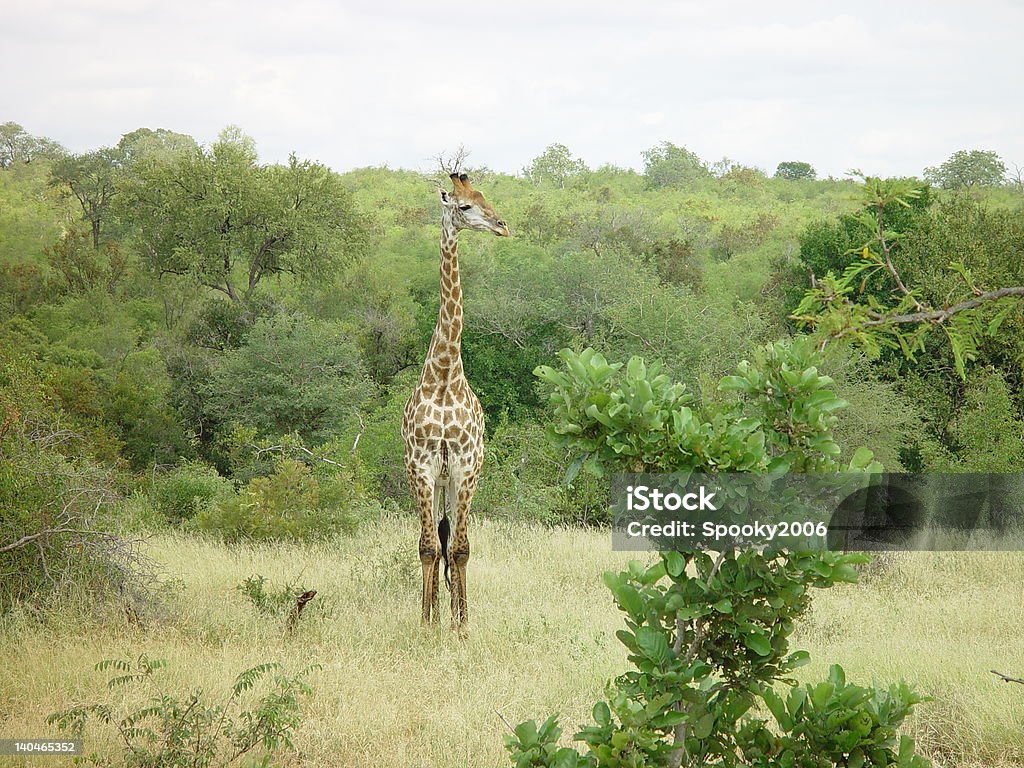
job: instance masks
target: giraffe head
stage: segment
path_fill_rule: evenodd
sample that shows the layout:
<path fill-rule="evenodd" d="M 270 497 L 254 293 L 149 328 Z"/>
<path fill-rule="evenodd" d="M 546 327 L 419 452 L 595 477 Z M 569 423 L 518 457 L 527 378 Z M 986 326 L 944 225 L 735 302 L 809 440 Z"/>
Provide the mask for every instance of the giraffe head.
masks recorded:
<path fill-rule="evenodd" d="M 510 236 L 509 227 L 497 214 L 481 193 L 473 188 L 466 174 L 451 173 L 450 176 L 454 189 L 451 193 L 439 188 L 440 198 L 443 206 L 451 213 L 453 223 L 458 230 L 466 229 L 491 232 L 498 236 Z"/>

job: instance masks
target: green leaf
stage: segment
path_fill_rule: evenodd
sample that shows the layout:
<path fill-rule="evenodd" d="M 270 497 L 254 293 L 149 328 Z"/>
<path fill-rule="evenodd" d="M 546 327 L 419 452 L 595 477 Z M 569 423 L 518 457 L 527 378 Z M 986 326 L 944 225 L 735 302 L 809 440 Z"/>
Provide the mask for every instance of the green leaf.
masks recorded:
<path fill-rule="evenodd" d="M 769 639 L 764 635 L 760 633 L 749 633 L 742 638 L 745 645 L 756 653 L 761 656 L 768 656 L 771 652 L 771 647 Z"/>
<path fill-rule="evenodd" d="M 746 379 L 740 376 L 730 375 L 721 378 L 718 387 L 719 391 L 746 391 L 750 386 Z"/>
<path fill-rule="evenodd" d="M 728 614 L 732 613 L 733 607 L 731 600 L 727 599 L 723 599 L 713 604 L 713 608 L 720 613 Z"/>
<path fill-rule="evenodd" d="M 523 748 L 529 748 L 535 745 L 538 741 L 537 723 L 533 720 L 529 720 L 521 723 L 514 727 L 514 732 Z"/>
<path fill-rule="evenodd" d="M 873 452 L 869 449 L 863 446 L 856 449 L 849 466 L 851 470 L 861 470 L 868 466 L 874 458 Z"/>
<path fill-rule="evenodd" d="M 677 578 L 682 575 L 685 570 L 685 559 L 678 551 L 668 551 L 663 553 L 666 571 L 669 576 L 673 578 Z"/>
<path fill-rule="evenodd" d="M 793 722 L 781 697 L 772 688 L 766 688 L 762 695 L 762 697 L 767 707 L 783 731 L 787 732 L 791 730 L 793 726 Z"/>
<path fill-rule="evenodd" d="M 666 635 L 661 631 L 652 627 L 645 626 L 638 629 L 636 633 L 636 642 L 644 656 L 658 664 L 663 664 L 669 657 L 669 645 Z"/>
<path fill-rule="evenodd" d="M 581 468 L 588 457 L 588 454 L 579 454 L 567 468 L 563 481 L 564 485 L 569 486 L 577 476 Z"/>
<path fill-rule="evenodd" d="M 644 601 L 641 595 L 635 588 L 628 584 L 623 584 L 615 590 L 614 595 L 620 607 L 624 610 L 632 617 L 638 620 L 643 619 L 644 605 Z"/>
<path fill-rule="evenodd" d="M 787 665 L 788 669 L 795 669 L 809 664 L 811 660 L 810 654 L 806 651 L 798 650 L 789 655 L 787 659 Z"/>
<path fill-rule="evenodd" d="M 713 712 L 708 712 L 699 718 L 692 724 L 691 731 L 692 736 L 697 739 L 705 739 L 709 737 L 713 731 L 715 720 L 715 716 Z"/>
<path fill-rule="evenodd" d="M 821 710 L 835 691 L 835 686 L 830 682 L 821 682 L 811 690 L 811 699 L 816 709 Z"/>

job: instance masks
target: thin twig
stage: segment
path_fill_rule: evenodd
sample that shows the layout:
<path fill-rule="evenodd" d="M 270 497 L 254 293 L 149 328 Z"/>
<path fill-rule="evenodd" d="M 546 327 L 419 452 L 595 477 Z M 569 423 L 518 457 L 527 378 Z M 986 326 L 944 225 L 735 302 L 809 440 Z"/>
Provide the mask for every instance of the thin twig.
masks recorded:
<path fill-rule="evenodd" d="M 1015 683 L 1024 685 L 1024 679 L 1012 677 L 999 672 L 995 670 L 990 670 L 990 672 L 1000 678 L 1004 682 L 1011 683 Z"/>
<path fill-rule="evenodd" d="M 494 710 L 495 713 L 499 718 L 509 729 L 515 735 L 515 730 L 513 726 L 509 722 L 502 714 L 499 710 Z"/>
<path fill-rule="evenodd" d="M 351 454 L 355 454 L 357 450 L 358 444 L 360 440 L 366 429 L 364 421 L 361 414 L 357 412 L 357 416 L 360 426 L 360 431 L 356 436 L 350 451 Z"/>

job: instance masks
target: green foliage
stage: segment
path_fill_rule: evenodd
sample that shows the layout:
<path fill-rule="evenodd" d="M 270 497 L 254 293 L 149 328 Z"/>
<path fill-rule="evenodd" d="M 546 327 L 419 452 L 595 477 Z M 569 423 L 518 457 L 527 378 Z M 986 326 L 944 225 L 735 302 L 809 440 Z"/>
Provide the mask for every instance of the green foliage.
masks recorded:
<path fill-rule="evenodd" d="M 279 314 L 256 320 L 240 346 L 224 351 L 202 393 L 205 416 L 215 423 L 226 424 L 237 422 L 255 427 L 262 437 L 296 432 L 315 445 L 341 434 L 354 417 L 366 392 L 366 379 L 357 349 L 339 326 L 296 315 Z"/>
<path fill-rule="evenodd" d="M 437 312 L 437 204 L 432 182 L 411 171 L 369 167 L 338 175 L 312 162 L 262 163 L 251 140 L 233 127 L 205 148 L 186 135 L 140 127 L 107 148 L 71 158 L 12 123 L 0 132 L 0 288 L 3 332 L 26 354 L 57 417 L 75 431 L 68 454 L 84 447 L 93 468 L 104 467 L 131 503 L 102 505 L 132 530 L 164 516 L 141 499 L 166 468 L 200 459 L 239 486 L 272 474 L 283 456 L 309 464 L 322 487 L 325 467 L 353 477 L 366 508 L 408 501 L 398 424 Z M 543 396 L 528 373 L 564 347 L 613 349 L 619 358 L 660 358 L 668 379 L 684 384 L 697 422 L 713 424 L 718 413 L 757 412 L 743 396 L 716 389 L 721 376 L 781 332 L 806 289 L 808 269 L 825 285 L 830 271 L 841 278 L 866 243 L 878 254 L 877 193 L 849 213 L 853 181 L 775 179 L 725 158 L 711 165 L 684 148 L 666 142 L 644 153 L 644 174 L 608 165 L 591 170 L 562 145 L 550 145 L 518 178 L 490 171 L 476 179 L 516 233 L 512 239 L 464 237 L 461 247 L 467 319 L 463 351 L 467 374 L 485 406 L 492 457 L 474 508 L 480 515 L 523 515 L 548 522 L 607 520 L 600 502 L 606 480 L 577 473 L 569 490 L 560 482 L 577 457 L 570 448 L 539 445 L 536 436 L 549 420 L 538 413 Z M 929 325 L 909 364 L 894 336 L 869 325 L 866 335 L 888 337 L 874 361 L 848 366 L 849 355 L 829 355 L 825 365 L 854 411 L 835 432 L 847 441 L 872 443 L 893 466 L 1010 465 L 1015 454 L 1004 440 L 986 457 L 969 424 L 967 389 L 945 375 L 950 370 L 990 369 L 1004 381 L 1006 399 L 982 397 L 985 424 L 1018 417 L 1024 404 L 1018 368 L 1024 357 L 1024 313 L 992 305 Z M 1022 285 L 1019 197 L 1010 189 L 973 188 L 970 195 L 948 195 L 913 182 L 921 192 L 881 210 L 889 257 L 917 301 L 934 309 L 1004 285 Z M 855 304 L 899 304 L 895 279 L 885 268 L 863 272 L 848 299 Z M 800 236 L 800 260 L 788 255 Z"/>
<path fill-rule="evenodd" d="M 946 469 L 949 471 L 1016 474 L 1024 464 L 1024 422 L 1010 397 L 1006 381 L 999 373 L 991 370 L 979 369 L 972 372 L 967 380 L 963 395 L 963 407 L 950 422 L 949 431 L 953 454 Z"/>
<path fill-rule="evenodd" d="M 798 161 L 786 161 L 778 164 L 775 174 L 776 178 L 788 180 L 814 180 L 817 174 L 814 168 L 809 163 Z"/>
<path fill-rule="evenodd" d="M 211 467 L 201 462 L 186 462 L 165 473 L 154 477 L 149 495 L 153 504 L 167 522 L 178 524 L 191 519 L 199 512 L 211 509 L 219 503 L 224 503 L 234 496 L 234 490 L 231 482 L 223 478 Z"/>
<path fill-rule="evenodd" d="M 251 295 L 264 276 L 288 273 L 304 278 L 318 278 L 361 248 L 363 232 L 348 195 L 337 176 L 321 165 L 291 157 L 287 165 L 259 165 L 251 139 L 229 129 L 208 150 L 200 149 L 144 153 L 134 163 L 125 183 L 125 206 L 130 209 L 139 250 L 157 273 L 186 275 L 197 282 L 220 291 L 235 301 Z"/>
<path fill-rule="evenodd" d="M 1015 307 L 1017 298 L 1024 288 L 1015 288 L 1016 293 L 1005 294 L 998 290 L 986 292 L 978 286 L 972 270 L 955 254 L 942 254 L 948 273 L 956 276 L 956 296 L 952 289 L 936 304 L 929 302 L 924 290 L 903 279 L 908 273 L 901 269 L 897 245 L 905 239 L 904 233 L 891 229 L 891 219 L 885 212 L 897 208 L 910 209 L 923 190 L 915 180 L 864 178 L 864 209 L 856 219 L 869 234 L 866 243 L 850 252 L 855 256 L 840 274 L 829 272 L 807 291 L 791 317 L 815 331 L 821 345 L 846 337 L 863 346 L 870 356 L 877 356 L 883 348 L 898 350 L 909 360 L 925 350 L 925 339 L 939 329 L 947 339 L 957 373 L 964 379 L 967 361 L 974 360 L 984 338 L 996 335 L 1002 322 Z M 868 282 L 879 277 L 883 278 L 888 291 L 865 292 Z"/>
<path fill-rule="evenodd" d="M 104 224 L 108 223 L 112 201 L 119 191 L 118 172 L 124 160 L 123 154 L 119 149 L 107 147 L 89 153 L 62 156 L 55 161 L 52 167 L 51 183 L 71 196 L 79 203 L 83 219 L 89 224 L 94 249 L 99 248 Z"/>
<path fill-rule="evenodd" d="M 975 186 L 997 186 L 1005 182 L 1006 165 L 995 151 L 970 150 L 961 150 L 956 152 L 938 167 L 925 168 L 924 176 L 929 182 L 945 189 L 956 189 Z"/>
<path fill-rule="evenodd" d="M 126 589 L 149 587 L 144 561 L 131 544 L 99 527 L 99 515 L 118 500 L 124 488 L 123 467 L 118 463 L 116 442 L 105 429 L 63 407 L 51 384 L 52 368 L 15 349 L 0 335 L 0 614 L 21 601 L 40 598 L 64 589 L 79 588 L 90 595 L 111 595 Z"/>
<path fill-rule="evenodd" d="M 30 134 L 20 125 L 14 122 L 0 123 L 0 169 L 9 168 L 17 163 L 27 163 L 43 158 L 53 159 L 61 156 L 64 152 L 63 148 L 55 141 L 42 137 L 37 137 Z"/>
<path fill-rule="evenodd" d="M 842 669 L 834 664 L 826 681 L 799 687 L 787 675 L 810 660 L 805 651 L 791 651 L 788 638 L 810 604 L 810 590 L 857 579 L 853 565 L 866 559 L 860 555 L 764 552 L 723 553 L 717 560 L 705 553 L 667 552 L 648 569 L 634 562 L 626 572 L 604 576 L 627 625 L 616 634 L 626 648 L 632 669 L 620 676 L 593 709 L 593 722 L 575 735 L 588 748 L 585 755 L 556 746 L 560 731 L 553 716 L 539 728 L 531 720 L 518 726 L 506 742 L 514 765 L 620 767 L 673 765 L 924 766 L 929 764 L 914 753 L 913 740 L 895 733 L 915 704 L 928 700 L 901 683 L 886 690 L 847 685 Z M 773 726 L 751 714 L 759 703 L 775 716 Z M 777 694 L 771 684 L 781 680 L 793 687 L 785 700 Z"/>
<path fill-rule="evenodd" d="M 301 724 L 300 701 L 312 691 L 306 678 L 320 667 L 311 664 L 294 675 L 283 673 L 281 664 L 274 662 L 262 664 L 240 672 L 227 695 L 212 698 L 201 687 L 179 693 L 168 691 L 158 680 L 157 672 L 166 666 L 166 662 L 143 655 L 136 658 L 102 660 L 95 668 L 99 672 L 114 672 L 107 685 L 111 689 L 128 686 L 149 693 L 143 706 L 121 712 L 112 704 L 103 702 L 76 706 L 48 715 L 47 723 L 77 738 L 82 738 L 90 721 L 112 729 L 126 747 L 121 754 L 110 757 L 93 753 L 75 759 L 75 764 L 127 768 L 209 768 L 244 764 L 270 767 L 273 756 L 284 748 L 294 750 L 293 736 Z"/>
<path fill-rule="evenodd" d="M 307 591 L 307 587 L 295 580 L 283 585 L 276 586 L 268 582 L 265 576 L 258 573 L 245 579 L 234 588 L 248 599 L 258 614 L 265 617 L 277 619 L 282 619 L 295 607 L 297 598 Z"/>
<path fill-rule="evenodd" d="M 566 747 L 559 747 L 557 742 L 562 732 L 557 723 L 557 716 L 551 716 L 538 727 L 535 721 L 525 721 L 513 728 L 513 735 L 505 735 L 505 743 L 512 756 L 513 765 L 517 768 L 580 768 L 593 766 L 594 762 L 587 758 L 582 757 L 573 749 Z"/>
<path fill-rule="evenodd" d="M 190 136 L 161 128 L 155 130 L 147 128 L 140 128 L 123 135 L 118 143 L 117 148 L 123 155 L 125 164 L 130 170 L 135 163 L 144 158 L 156 158 L 167 161 L 198 149 L 198 143 Z"/>
<path fill-rule="evenodd" d="M 847 683 L 842 667 L 833 664 L 825 681 L 792 688 L 784 701 L 773 689 L 766 689 L 762 697 L 781 734 L 778 738 L 760 722 L 752 720 L 738 736 L 744 756 L 754 765 L 769 764 L 777 759 L 778 764 L 815 768 L 822 765 L 867 766 L 897 766 L 901 768 L 924 768 L 929 763 L 914 753 L 913 740 L 906 736 L 897 738 L 896 731 L 915 705 L 931 699 L 917 694 L 904 683 L 891 685 L 888 690 L 861 687 Z"/>
<path fill-rule="evenodd" d="M 743 361 L 733 375 L 722 378 L 719 390 L 741 394 L 742 400 L 696 408 L 693 396 L 662 372 L 658 363 L 648 366 L 636 356 L 625 366 L 609 363 L 591 348 L 578 354 L 566 349 L 558 354 L 566 365 L 562 372 L 543 365 L 535 373 L 551 387 L 550 401 L 555 416 L 549 432 L 558 447 L 570 448 L 578 456 L 575 463 L 599 474 L 607 464 L 632 472 L 709 471 L 834 471 L 840 450 L 831 437 L 835 411 L 847 405 L 831 391 L 832 379 L 818 374 L 813 348 L 804 339 L 788 343 L 775 343 L 758 350 L 753 362 Z"/>
<path fill-rule="evenodd" d="M 530 165 L 523 169 L 523 175 L 536 186 L 550 185 L 559 188 L 564 188 L 567 182 L 588 171 L 586 164 L 580 158 L 573 158 L 569 148 L 562 144 L 555 143 L 548 146 L 542 154 L 531 161 Z"/>
<path fill-rule="evenodd" d="M 710 173 L 705 164 L 696 154 L 683 147 L 666 141 L 641 153 L 644 163 L 644 176 L 650 186 L 657 188 L 685 186 L 709 177 Z"/>
<path fill-rule="evenodd" d="M 47 278 L 42 251 L 58 239 L 69 222 L 73 221 L 77 214 L 70 201 L 65 200 L 50 184 L 50 161 L 42 160 L 26 164 L 18 163 L 0 171 L 0 264 L 5 275 L 16 276 L 33 267 L 39 283 L 22 287 L 23 294 L 42 293 L 47 297 L 52 289 Z M 0 296 L 18 295 L 5 280 L 0 280 Z M 31 302 L 22 302 L 23 307 L 29 306 Z M 35 287 L 35 291 L 26 290 Z"/>
<path fill-rule="evenodd" d="M 304 540 L 329 537 L 353 531 L 361 519 L 373 510 L 373 506 L 358 491 L 352 492 L 351 475 L 341 474 L 319 479 L 306 464 L 291 458 L 281 458 L 270 476 L 253 478 L 236 495 L 225 499 L 216 505 L 199 510 L 195 518 L 198 529 L 222 536 L 226 541 L 253 540 Z"/>
<path fill-rule="evenodd" d="M 896 741 L 896 730 L 914 705 L 924 700 L 902 684 L 885 691 L 847 685 L 841 668 L 834 666 L 827 682 L 798 689 L 788 675 L 809 661 L 808 653 L 790 648 L 789 637 L 810 604 L 810 591 L 857 580 L 856 564 L 868 561 L 864 555 L 780 550 L 769 547 L 735 552 L 666 552 L 651 566 L 632 561 L 627 571 L 603 577 L 626 621 L 618 634 L 632 668 L 617 678 L 593 709 L 593 722 L 575 734 L 587 753 L 559 747 L 557 719 L 549 718 L 539 729 L 532 720 L 519 725 L 506 743 L 513 764 L 528 766 L 583 765 L 595 768 L 638 768 L 642 766 L 769 766 L 926 766 L 907 737 Z M 685 389 L 636 357 L 625 366 L 611 364 L 592 350 L 561 352 L 565 370 L 540 367 L 536 374 L 549 385 L 554 413 L 552 437 L 594 471 L 746 471 L 760 474 L 778 471 L 836 472 L 840 451 L 831 436 L 836 411 L 845 405 L 830 388 L 833 381 L 817 372 L 815 350 L 803 340 L 769 345 L 720 382 L 720 390 L 738 393 L 740 400 L 696 410 Z M 880 469 L 866 449 L 858 449 L 849 465 L 851 471 Z M 773 728 L 750 714 L 760 702 L 777 718 Z M 785 704 L 773 689 L 778 681 L 793 686 Z"/>
<path fill-rule="evenodd" d="M 57 242 L 45 249 L 43 253 L 51 269 L 60 275 L 63 291 L 74 293 L 101 290 L 114 295 L 127 274 L 129 266 L 127 258 L 115 242 L 106 240 L 99 249 L 94 247 L 89 232 L 84 229 L 70 228 L 64 232 Z"/>
<path fill-rule="evenodd" d="M 606 524 L 611 521 L 607 504 L 608 482 L 587 474 L 577 474 L 570 484 L 563 483 L 566 467 L 571 459 L 545 439 L 544 426 L 534 421 L 513 421 L 506 416 L 500 419 L 487 444 L 484 469 L 473 503 L 474 514 L 497 518 L 527 519 L 547 524 Z"/>
<path fill-rule="evenodd" d="M 405 403 L 417 380 L 418 371 L 410 370 L 395 378 L 391 386 L 383 393 L 377 406 L 357 425 L 352 425 L 344 438 L 344 443 L 355 448 L 355 452 L 368 477 L 368 485 L 371 491 L 390 499 L 408 499 L 408 488 L 404 464 L 404 448 L 401 436 L 401 425 Z"/>

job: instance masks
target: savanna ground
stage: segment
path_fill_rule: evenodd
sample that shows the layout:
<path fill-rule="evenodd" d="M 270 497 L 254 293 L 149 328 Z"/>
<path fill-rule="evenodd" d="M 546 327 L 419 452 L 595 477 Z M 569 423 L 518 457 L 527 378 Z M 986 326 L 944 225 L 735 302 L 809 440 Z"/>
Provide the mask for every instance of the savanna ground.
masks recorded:
<path fill-rule="evenodd" d="M 106 690 L 106 676 L 92 670 L 98 660 L 124 655 L 167 659 L 168 667 L 157 674 L 167 690 L 225 692 L 239 671 L 265 661 L 282 661 L 289 672 L 319 662 L 295 741 L 298 752 L 279 755 L 284 766 L 494 767 L 508 765 L 502 745 L 505 728 L 496 711 L 513 722 L 560 712 L 568 733 L 587 719 L 606 682 L 626 669 L 625 653 L 613 635 L 623 624 L 599 575 L 622 566 L 634 555 L 612 552 L 607 532 L 479 520 L 471 531 L 470 593 L 471 629 L 467 639 L 459 642 L 445 625 L 427 630 L 419 625 L 419 570 L 413 521 L 399 516 L 366 525 L 355 536 L 332 543 L 232 547 L 188 534 L 162 533 L 149 539 L 147 549 L 177 584 L 164 604 L 133 626 L 91 613 L 87 598 L 35 617 L 22 610 L 4 618 L 0 631 L 0 732 L 6 736 L 50 736 L 46 715 L 83 701 L 121 701 L 141 694 L 130 688 Z M 1020 629 L 1024 624 L 1024 558 L 1020 553 L 889 553 L 862 569 L 861 582 L 816 593 L 810 614 L 796 634 L 795 645 L 811 652 L 814 663 L 800 670 L 801 679 L 822 679 L 830 663 L 841 662 L 852 682 L 885 684 L 904 678 L 935 699 L 919 706 L 907 729 L 936 766 L 1024 766 L 1024 687 L 998 682 L 989 670 L 1019 674 L 1024 668 Z M 261 617 L 235 586 L 256 573 L 275 585 L 299 582 L 320 592 L 290 636 L 279 619 Z M 117 751 L 114 733 L 94 724 L 87 732 L 87 750 Z M 8 758 L 9 764 L 58 765 L 68 760 Z"/>

